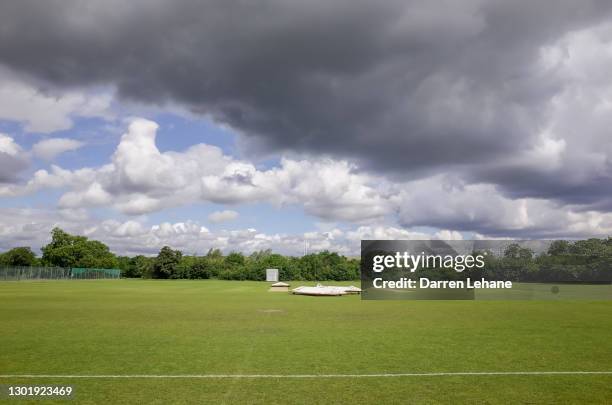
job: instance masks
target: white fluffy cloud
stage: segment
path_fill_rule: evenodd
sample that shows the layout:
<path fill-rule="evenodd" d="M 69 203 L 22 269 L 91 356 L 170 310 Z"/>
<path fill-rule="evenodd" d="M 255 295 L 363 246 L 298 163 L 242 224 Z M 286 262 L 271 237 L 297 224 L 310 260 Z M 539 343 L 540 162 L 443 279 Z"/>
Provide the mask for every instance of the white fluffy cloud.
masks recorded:
<path fill-rule="evenodd" d="M 34 155 L 48 161 L 53 160 L 57 156 L 65 152 L 77 150 L 84 145 L 84 143 L 73 139 L 65 138 L 54 138 L 43 140 L 37 143 L 31 148 Z"/>
<path fill-rule="evenodd" d="M 529 238 L 537 238 L 605 236 L 612 233 L 612 213 L 608 213 L 582 209 L 578 206 L 561 205 L 551 200 L 522 198 L 514 199 L 505 197 L 493 184 L 467 184 L 454 176 L 435 176 L 435 177 L 412 182 L 399 193 L 398 215 L 399 221 L 404 227 L 428 226 L 475 232 L 490 236 L 511 236 Z"/>
<path fill-rule="evenodd" d="M 138 215 L 168 207 L 200 201 L 230 204 L 258 201 L 279 205 L 302 204 L 307 213 L 321 218 L 360 221 L 378 219 L 391 212 L 391 205 L 385 196 L 380 194 L 380 187 L 374 188 L 370 183 L 376 179 L 355 172 L 356 168 L 345 161 L 336 161 L 325 159 L 315 161 L 282 159 L 280 166 L 267 170 L 259 170 L 252 163 L 235 159 L 224 154 L 220 148 L 204 144 L 195 145 L 182 152 L 160 152 L 155 143 L 158 126 L 155 122 L 143 119 L 135 119 L 131 123 L 127 132 L 123 135 L 110 163 L 98 168 L 87 168 L 71 171 L 53 165 L 50 170 L 38 170 L 26 184 L 0 190 L 5 195 L 18 195 L 49 187 L 70 189 L 58 200 L 61 208 L 88 208 L 93 206 L 110 205 L 124 213 Z"/>
<path fill-rule="evenodd" d="M 35 86 L 24 81 L 14 74 L 2 69 L 0 73 L 0 119 L 14 121 L 23 124 L 25 130 L 29 132 L 46 133 L 72 128 L 74 117 L 92 117 L 109 118 L 112 99 L 112 95 L 107 93 L 89 94 L 79 91 L 70 91 L 57 94 L 43 91 Z"/>
<path fill-rule="evenodd" d="M 17 173 L 24 169 L 27 165 L 27 161 L 21 147 L 15 142 L 13 138 L 5 134 L 0 133 L 0 194 L 1 196 L 3 187 L 1 183 L 15 181 Z"/>
<path fill-rule="evenodd" d="M 219 223 L 223 222 L 232 221 L 238 218 L 239 214 L 238 212 L 231 210 L 224 210 L 222 211 L 216 211 L 212 213 L 208 216 L 208 220 L 213 223 Z"/>
<path fill-rule="evenodd" d="M 409 231 L 402 228 L 378 226 L 362 226 L 350 231 L 335 228 L 325 231 L 315 231 L 302 234 L 266 233 L 254 229 L 224 230 L 213 232 L 193 221 L 173 223 L 165 222 L 149 225 L 141 221 L 133 220 L 121 221 L 115 220 L 95 221 L 89 218 L 82 218 L 70 212 L 60 216 L 55 210 L 19 209 L 1 209 L 0 214 L 0 222 L 4 225 L 0 230 L 0 251 L 15 246 L 32 246 L 35 250 L 49 242 L 49 231 L 55 226 L 59 226 L 69 232 L 85 235 L 108 244 L 111 250 L 119 254 L 137 254 L 154 255 L 165 245 L 181 250 L 186 254 L 204 254 L 211 248 L 217 248 L 226 252 L 239 251 L 246 253 L 268 249 L 285 254 L 298 255 L 303 254 L 305 245 L 308 252 L 330 250 L 352 256 L 359 255 L 360 239 L 451 239 L 459 237 L 444 231 L 430 233 Z"/>
<path fill-rule="evenodd" d="M 21 151 L 21 147 L 15 142 L 13 138 L 5 134 L 0 134 L 0 152 L 10 156 L 17 156 Z"/>
<path fill-rule="evenodd" d="M 283 158 L 278 166 L 263 170 L 251 163 L 224 154 L 220 148 L 199 143 L 183 151 L 160 152 L 155 143 L 158 126 L 154 121 L 135 119 L 123 135 L 109 163 L 100 167 L 68 170 L 52 165 L 50 170 L 40 170 L 24 185 L 10 185 L 0 188 L 0 195 L 17 195 L 47 188 L 67 189 L 58 201 L 58 207 L 66 211 L 75 212 L 97 206 L 112 207 L 127 215 L 140 215 L 171 207 L 200 202 L 231 204 L 262 202 L 278 206 L 291 205 L 301 206 L 306 213 L 329 222 L 339 222 L 370 226 L 383 223 L 398 224 L 404 227 L 431 227 L 449 230 L 448 237 L 457 238 L 456 231 L 492 236 L 539 237 L 558 237 L 604 236 L 612 232 L 612 213 L 577 204 L 569 205 L 545 199 L 509 197 L 493 184 L 468 182 L 459 175 L 438 175 L 416 180 L 394 180 L 378 175 L 364 173 L 348 161 L 325 159 L 298 160 Z M 540 144 L 528 153 L 548 160 L 548 165 L 554 165 L 565 152 L 565 143 L 543 135 Z M 233 219 L 233 211 L 212 214 L 209 219 L 214 222 Z M 18 147 L 10 140 L 4 139 L 5 149 L 16 153 Z M 391 236 L 395 238 L 411 237 L 400 232 Z"/>

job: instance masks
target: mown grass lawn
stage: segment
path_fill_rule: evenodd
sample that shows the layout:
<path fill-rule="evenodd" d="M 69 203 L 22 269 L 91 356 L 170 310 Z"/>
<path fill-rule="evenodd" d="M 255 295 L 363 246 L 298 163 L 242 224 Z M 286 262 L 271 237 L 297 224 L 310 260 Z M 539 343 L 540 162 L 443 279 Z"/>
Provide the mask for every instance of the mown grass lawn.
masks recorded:
<path fill-rule="evenodd" d="M 188 281 L 95 280 L 87 281 L 0 282 L 0 374 L 94 375 L 273 374 L 346 374 L 489 371 L 612 371 L 612 301 L 361 301 L 358 296 L 312 297 L 267 292 L 268 283 L 228 281 Z M 340 403 L 612 403 L 612 375 L 533 375 L 529 376 L 443 376 L 378 378 L 214 379 L 41 379 L 1 378 L 0 384 L 74 384 L 76 403 L 239 403 Z"/>

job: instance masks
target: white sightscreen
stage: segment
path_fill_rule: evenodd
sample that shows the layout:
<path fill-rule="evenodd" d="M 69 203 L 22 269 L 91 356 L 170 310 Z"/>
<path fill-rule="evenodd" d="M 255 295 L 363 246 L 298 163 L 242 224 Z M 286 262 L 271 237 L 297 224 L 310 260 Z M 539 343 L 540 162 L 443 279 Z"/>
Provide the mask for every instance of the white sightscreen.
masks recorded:
<path fill-rule="evenodd" d="M 278 276 L 278 269 L 266 269 L 266 281 L 271 282 L 277 282 L 279 281 Z"/>

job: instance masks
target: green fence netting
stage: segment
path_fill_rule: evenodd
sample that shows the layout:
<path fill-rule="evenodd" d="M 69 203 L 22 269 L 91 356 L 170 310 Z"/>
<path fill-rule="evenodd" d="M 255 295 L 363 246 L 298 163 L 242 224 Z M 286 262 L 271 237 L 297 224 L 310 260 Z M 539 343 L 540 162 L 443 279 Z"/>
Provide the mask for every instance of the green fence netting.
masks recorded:
<path fill-rule="evenodd" d="M 120 278 L 121 271 L 117 269 L 76 268 L 50 267 L 0 267 L 0 280 L 30 280 L 53 279 L 116 279 Z"/>
<path fill-rule="evenodd" d="M 86 268 L 71 268 L 71 278 L 82 279 L 112 279 L 119 278 L 121 271 L 117 269 L 108 269 Z"/>

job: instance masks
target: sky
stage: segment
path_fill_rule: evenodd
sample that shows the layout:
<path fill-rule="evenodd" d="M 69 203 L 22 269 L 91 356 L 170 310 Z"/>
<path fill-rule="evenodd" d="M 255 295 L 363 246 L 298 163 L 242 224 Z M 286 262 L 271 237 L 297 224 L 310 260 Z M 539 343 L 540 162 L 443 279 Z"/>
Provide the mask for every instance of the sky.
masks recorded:
<path fill-rule="evenodd" d="M 248 253 L 262 249 L 295 255 L 326 249 L 358 256 L 361 239 L 587 238 L 612 236 L 612 3 L 605 1 L 394 1 L 370 2 L 351 0 L 294 2 L 271 0 L 173 1 L 133 0 L 0 2 L 0 250 L 30 245 L 37 253 L 55 226 L 105 242 L 116 254 L 154 254 L 165 244 L 189 254 L 203 254 L 211 248 Z"/>

